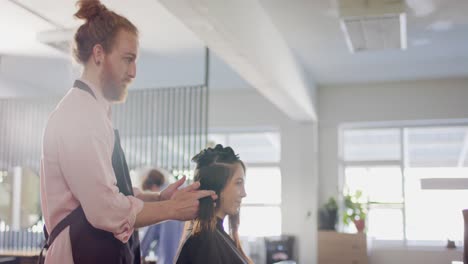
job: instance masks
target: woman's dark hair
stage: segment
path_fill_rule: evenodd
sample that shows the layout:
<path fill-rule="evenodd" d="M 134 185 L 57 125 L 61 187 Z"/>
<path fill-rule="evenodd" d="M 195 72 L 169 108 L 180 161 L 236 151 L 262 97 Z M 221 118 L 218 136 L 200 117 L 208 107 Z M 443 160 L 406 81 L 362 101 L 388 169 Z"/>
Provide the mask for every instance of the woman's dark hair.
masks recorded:
<path fill-rule="evenodd" d="M 240 159 L 238 154 L 235 154 L 234 150 L 230 147 L 224 147 L 220 144 L 218 144 L 213 148 L 208 148 L 203 150 L 192 158 L 192 161 L 196 163 L 196 170 L 203 167 L 209 166 L 213 164 L 221 164 L 232 165 L 237 163 L 241 164 L 245 171 L 244 163 Z"/>
<path fill-rule="evenodd" d="M 93 51 L 93 47 L 97 44 L 101 45 L 106 53 L 110 52 L 113 46 L 115 38 L 121 29 L 134 34 L 138 36 L 138 29 L 128 19 L 108 9 L 98 0 L 80 0 L 77 2 L 78 10 L 74 16 L 79 19 L 85 20 L 85 23 L 79 27 L 74 36 L 74 42 L 73 55 L 78 62 L 85 65 Z"/>
<path fill-rule="evenodd" d="M 159 170 L 155 169 L 151 169 L 148 174 L 143 181 L 142 185 L 142 189 L 145 190 L 149 190 L 155 185 L 159 187 L 163 186 L 165 182 L 165 178 L 164 176 Z"/>
<path fill-rule="evenodd" d="M 221 193 L 238 168 L 240 164 L 245 173 L 245 165 L 231 147 L 224 147 L 219 144 L 212 148 L 208 148 L 195 155 L 192 160 L 196 165 L 194 180 L 199 181 L 201 190 L 214 190 L 218 196 L 218 202 L 221 201 Z M 216 209 L 220 207 L 220 203 L 216 202 L 216 208 L 211 197 L 205 197 L 200 200 L 199 215 L 194 221 L 192 233 L 195 234 L 215 232 L 217 222 Z M 229 233 L 235 243 L 237 248 L 246 259 L 250 259 L 245 254 L 241 246 L 238 231 L 240 220 L 239 214 L 235 215 L 229 215 Z"/>

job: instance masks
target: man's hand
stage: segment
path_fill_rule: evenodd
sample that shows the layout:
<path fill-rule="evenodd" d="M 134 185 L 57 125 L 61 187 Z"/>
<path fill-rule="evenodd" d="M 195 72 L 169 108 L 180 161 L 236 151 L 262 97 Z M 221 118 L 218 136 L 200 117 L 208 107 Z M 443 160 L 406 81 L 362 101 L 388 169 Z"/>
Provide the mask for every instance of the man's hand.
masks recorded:
<path fill-rule="evenodd" d="M 200 186 L 200 182 L 196 182 L 191 185 L 182 189 L 176 189 L 173 193 L 170 199 L 172 203 L 173 214 L 174 212 L 173 218 L 176 220 L 185 221 L 194 219 L 198 215 L 199 205 L 199 199 L 210 196 L 211 196 L 214 201 L 218 198 L 214 191 L 202 190 L 197 190 Z M 173 185 L 177 185 L 180 181 L 185 182 L 185 177 L 184 177 Z"/>
<path fill-rule="evenodd" d="M 186 178 L 185 176 L 183 177 L 174 183 L 173 183 L 170 185 L 160 193 L 160 201 L 163 201 L 171 199 L 171 198 L 178 189 L 183 185 L 186 180 Z"/>
<path fill-rule="evenodd" d="M 137 228 L 154 224 L 168 220 L 179 220 L 184 221 L 193 219 L 198 215 L 199 205 L 199 199 L 210 196 L 214 200 L 218 199 L 218 198 L 214 191 L 198 190 L 200 186 L 199 181 L 187 187 L 179 189 L 180 185 L 181 187 L 187 178 L 183 177 L 182 179 L 171 185 L 161 194 L 161 198 L 164 197 L 167 201 L 151 202 L 145 202 L 142 211 L 138 214 L 134 226 Z"/>

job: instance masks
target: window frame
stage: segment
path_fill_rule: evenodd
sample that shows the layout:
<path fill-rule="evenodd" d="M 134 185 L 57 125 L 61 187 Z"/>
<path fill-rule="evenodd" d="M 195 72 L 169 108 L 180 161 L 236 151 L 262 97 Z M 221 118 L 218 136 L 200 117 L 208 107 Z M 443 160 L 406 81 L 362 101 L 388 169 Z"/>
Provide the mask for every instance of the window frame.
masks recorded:
<path fill-rule="evenodd" d="M 397 245 L 422 247 L 427 246 L 440 246 L 442 241 L 436 240 L 408 240 L 407 235 L 407 219 L 406 196 L 405 169 L 408 168 L 408 153 L 407 155 L 408 146 L 407 137 L 408 129 L 415 128 L 426 128 L 447 127 L 468 126 L 468 119 L 439 119 L 435 120 L 396 121 L 382 122 L 343 123 L 338 128 L 338 184 L 340 190 L 344 190 L 346 177 L 345 174 L 346 167 L 383 167 L 394 166 L 400 168 L 402 180 L 402 196 L 403 200 L 401 204 L 403 231 L 403 240 L 391 240 L 372 238 L 379 245 L 387 246 L 390 245 Z M 380 129 L 399 129 L 400 160 L 382 160 L 346 161 L 344 157 L 344 147 L 345 149 L 344 134 L 346 130 L 365 130 L 367 129 L 371 130 Z M 395 203 L 381 203 L 378 208 L 395 209 Z M 340 192 L 339 196 L 342 201 L 343 192 Z M 340 226 L 343 230 L 343 225 L 340 221 Z M 455 241 L 460 244 L 462 241 Z"/>

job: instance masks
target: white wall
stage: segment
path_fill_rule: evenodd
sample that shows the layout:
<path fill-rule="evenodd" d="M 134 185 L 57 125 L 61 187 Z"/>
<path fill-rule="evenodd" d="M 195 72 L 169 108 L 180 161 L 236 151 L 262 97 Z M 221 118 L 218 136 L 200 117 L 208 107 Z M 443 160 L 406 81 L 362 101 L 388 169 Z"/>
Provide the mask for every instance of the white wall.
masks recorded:
<path fill-rule="evenodd" d="M 53 95 L 63 95 L 71 85 L 73 77 L 72 64 L 67 60 L 58 58 L 36 57 L 27 56 L 3 55 L 0 59 L 0 97 L 27 97 Z"/>
<path fill-rule="evenodd" d="M 65 56 L 61 58 L 56 58 L 10 55 L 0 55 L 0 97 L 20 97 L 52 95 L 63 95 L 71 86 L 75 78 L 81 76 L 81 66 L 71 60 L 71 56 Z M 142 49 L 137 62 L 137 76 L 129 89 L 140 89 L 181 86 L 190 86 L 203 84 L 205 75 L 204 48 L 190 52 L 179 54 L 154 54 Z M 252 89 L 245 81 L 216 55 L 211 52 L 210 63 L 210 85 L 219 89 Z"/>
<path fill-rule="evenodd" d="M 447 79 L 443 80 L 435 80 L 355 85 L 345 85 L 321 87 L 318 92 L 319 134 L 319 183 L 320 187 L 319 204 L 324 203 L 328 197 L 338 194 L 338 127 L 341 123 L 350 122 L 362 122 L 385 121 L 442 119 L 461 118 L 468 118 L 468 79 Z M 428 254 L 409 249 L 395 249 L 390 251 L 382 250 L 371 254 L 371 264 L 402 263 L 444 263 L 436 258 L 427 258 Z M 447 256 L 448 253 L 444 251 L 437 254 Z"/>
<path fill-rule="evenodd" d="M 309 264 L 316 263 L 316 231 L 317 227 L 316 214 L 317 195 L 318 191 L 316 174 L 317 162 L 316 139 L 317 135 L 316 126 L 311 123 L 300 123 L 291 121 L 287 117 L 268 101 L 254 90 L 215 91 L 210 94 L 209 115 L 209 127 L 235 130 L 257 128 L 274 128 L 279 129 L 281 136 L 281 149 L 282 195 L 282 233 L 296 236 L 296 254 L 300 264 Z"/>

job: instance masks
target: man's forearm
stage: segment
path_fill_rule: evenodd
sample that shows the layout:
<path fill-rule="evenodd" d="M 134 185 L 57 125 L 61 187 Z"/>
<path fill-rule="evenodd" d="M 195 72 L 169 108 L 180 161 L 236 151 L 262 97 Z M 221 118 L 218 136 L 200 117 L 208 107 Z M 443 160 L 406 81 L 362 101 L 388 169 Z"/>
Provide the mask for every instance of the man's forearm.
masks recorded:
<path fill-rule="evenodd" d="M 159 223 L 165 221 L 174 219 L 175 215 L 174 216 L 173 204 L 172 206 L 173 201 L 169 201 L 149 202 L 145 202 L 142 211 L 136 216 L 136 220 L 134 226 L 136 228 L 142 227 Z"/>
<path fill-rule="evenodd" d="M 139 194 L 138 194 L 137 198 L 145 202 L 157 202 L 161 200 L 161 198 L 160 193 L 156 192 L 143 192 Z"/>

